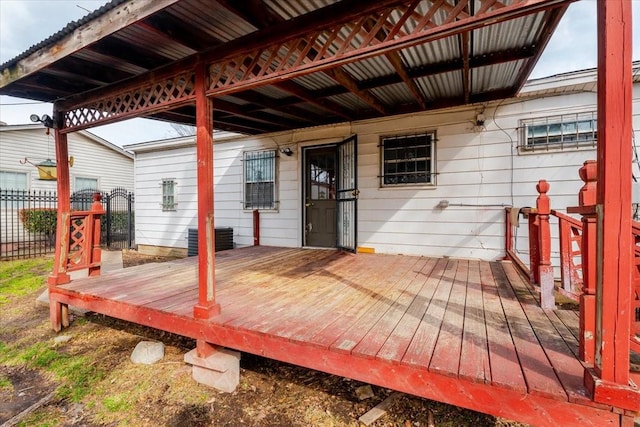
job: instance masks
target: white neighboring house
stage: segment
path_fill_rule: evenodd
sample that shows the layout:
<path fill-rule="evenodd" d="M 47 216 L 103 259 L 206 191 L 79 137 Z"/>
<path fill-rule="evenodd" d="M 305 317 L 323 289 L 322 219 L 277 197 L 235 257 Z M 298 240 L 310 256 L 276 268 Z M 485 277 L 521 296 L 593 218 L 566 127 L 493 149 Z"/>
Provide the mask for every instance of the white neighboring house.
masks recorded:
<path fill-rule="evenodd" d="M 69 156 L 73 158 L 73 165 L 70 169 L 71 193 L 88 188 L 107 191 L 120 187 L 132 191 L 134 182 L 133 173 L 133 155 L 119 147 L 87 131 L 81 131 L 68 134 L 68 146 Z M 0 188 L 19 190 L 56 190 L 56 180 L 41 180 L 36 167 L 29 163 L 24 163 L 25 158 L 35 165 L 48 159 L 56 160 L 54 134 L 47 135 L 46 130 L 41 124 L 30 124 L 28 125 L 0 125 Z"/>
<path fill-rule="evenodd" d="M 576 204 L 581 183 L 577 173 L 583 162 L 596 157 L 596 70 L 585 70 L 529 81 L 516 98 L 490 103 L 254 136 L 214 138 L 215 227 L 232 227 L 236 246 L 253 245 L 253 209 L 260 210 L 260 244 L 290 247 L 319 246 L 336 247 L 335 235 L 354 225 L 358 249 L 362 251 L 495 260 L 505 255 L 505 206 L 535 206 L 537 180 L 545 179 L 549 182 L 552 207 L 561 211 Z M 186 249 L 188 229 L 197 225 L 195 145 L 193 137 L 130 145 L 125 148 L 135 153 L 136 201 L 136 240 L 141 250 Z M 357 136 L 357 186 L 359 193 L 355 222 L 337 221 L 335 196 L 336 170 L 344 160 L 334 147 L 352 134 Z M 637 79 L 634 88 L 634 129 L 639 127 L 638 107 L 640 88 Z M 526 238 L 516 243 L 526 258 Z M 526 227 L 520 227 L 517 233 L 527 234 Z"/>
<path fill-rule="evenodd" d="M 9 244 L 17 238 L 25 240 L 25 232 L 19 219 L 19 210 L 25 208 L 55 208 L 54 199 L 49 195 L 56 195 L 56 180 L 44 180 L 39 178 L 39 172 L 36 165 L 48 159 L 56 161 L 54 136 L 52 132 L 49 136 L 42 124 L 16 125 L 5 125 L 0 123 L 0 190 L 3 196 L 0 202 L 0 243 Z M 79 131 L 68 135 L 68 146 L 69 156 L 73 158 L 73 165 L 70 169 L 71 193 L 89 189 L 109 192 L 116 188 L 124 188 L 129 191 L 133 191 L 134 184 L 133 169 L 133 155 L 119 147 L 87 131 Z M 21 196 L 25 191 L 36 192 L 37 196 L 24 200 Z M 39 192 L 46 192 L 47 197 Z"/>

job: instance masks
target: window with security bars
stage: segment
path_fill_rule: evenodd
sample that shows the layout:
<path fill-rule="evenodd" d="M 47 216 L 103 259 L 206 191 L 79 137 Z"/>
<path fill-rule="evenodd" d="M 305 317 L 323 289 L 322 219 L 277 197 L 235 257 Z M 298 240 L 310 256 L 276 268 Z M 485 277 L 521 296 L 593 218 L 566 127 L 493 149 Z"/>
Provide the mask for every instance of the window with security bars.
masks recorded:
<path fill-rule="evenodd" d="M 176 183 L 173 178 L 166 178 L 162 180 L 162 211 L 175 211 L 177 205 L 175 195 L 175 191 Z"/>
<path fill-rule="evenodd" d="M 582 147 L 595 147 L 597 140 L 597 112 L 593 112 L 567 114 L 522 120 L 521 123 L 522 135 L 520 143 L 520 149 L 526 151 L 540 151 L 568 149 Z"/>
<path fill-rule="evenodd" d="M 382 166 L 381 182 L 383 186 L 407 185 L 420 184 L 435 185 L 435 132 L 428 132 L 419 134 L 385 137 L 381 138 Z"/>
<path fill-rule="evenodd" d="M 244 209 L 250 210 L 259 209 L 275 209 L 276 205 L 275 196 L 275 165 L 276 154 L 275 150 L 244 152 L 244 199 L 243 203 Z"/>

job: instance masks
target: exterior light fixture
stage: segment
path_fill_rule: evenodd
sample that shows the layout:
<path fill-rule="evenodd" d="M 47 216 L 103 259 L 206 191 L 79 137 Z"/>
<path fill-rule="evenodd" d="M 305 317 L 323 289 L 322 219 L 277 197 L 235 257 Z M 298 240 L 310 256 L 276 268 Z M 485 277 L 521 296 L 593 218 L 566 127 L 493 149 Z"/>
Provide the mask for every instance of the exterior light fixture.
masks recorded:
<path fill-rule="evenodd" d="M 36 114 L 31 114 L 30 117 L 31 122 L 38 123 L 38 122 L 43 124 L 46 128 L 53 128 L 54 126 L 54 122 L 52 117 L 46 114 L 42 115 L 41 117 Z"/>
<path fill-rule="evenodd" d="M 293 155 L 293 152 L 291 148 L 289 147 L 284 148 L 280 149 L 280 152 L 285 155 L 289 157 Z"/>

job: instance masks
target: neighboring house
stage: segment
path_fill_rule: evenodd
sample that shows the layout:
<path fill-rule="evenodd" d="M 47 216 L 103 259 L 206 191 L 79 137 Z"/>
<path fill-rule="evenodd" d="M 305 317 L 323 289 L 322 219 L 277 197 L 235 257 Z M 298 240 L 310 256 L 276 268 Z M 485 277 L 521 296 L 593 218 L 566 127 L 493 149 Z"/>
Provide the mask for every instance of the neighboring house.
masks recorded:
<path fill-rule="evenodd" d="M 24 231 L 19 211 L 27 209 L 55 208 L 57 188 L 55 179 L 41 179 L 37 165 L 50 159 L 53 165 L 56 159 L 54 136 L 47 134 L 47 129 L 40 124 L 30 125 L 0 125 L 0 245 L 0 256 L 17 253 L 17 246 L 13 243 L 38 240 Z M 133 155 L 105 140 L 87 131 L 79 131 L 68 135 L 69 158 L 73 158 L 73 165 L 70 169 L 70 178 L 71 194 L 84 190 L 98 190 L 107 194 L 116 188 L 124 188 L 129 192 L 133 192 Z M 84 207 L 88 204 L 85 198 L 80 206 Z"/>
<path fill-rule="evenodd" d="M 71 193 L 86 189 L 95 189 L 107 192 L 120 187 L 131 191 L 133 187 L 133 156 L 119 147 L 87 131 L 80 131 L 68 135 L 69 156 L 73 158 L 73 165 L 70 170 Z M 40 180 L 38 170 L 33 164 L 38 164 L 48 159 L 55 161 L 55 147 L 53 134 L 47 135 L 46 130 L 41 124 L 29 125 L 0 125 L 0 189 L 29 190 L 56 190 L 56 180 Z"/>
<path fill-rule="evenodd" d="M 355 226 L 356 247 L 361 251 L 464 258 L 496 259 L 505 256 L 505 206 L 535 206 L 537 180 L 549 180 L 552 207 L 561 210 L 577 204 L 577 194 L 582 184 L 577 173 L 583 162 L 596 157 L 596 70 L 584 70 L 530 81 L 516 98 L 492 103 L 254 136 L 214 137 L 215 227 L 232 227 L 236 246 L 253 245 L 253 209 L 260 210 L 260 244 L 290 247 L 334 247 L 344 229 Z M 188 228 L 196 228 L 196 158 L 194 137 L 130 145 L 125 148 L 135 153 L 136 199 L 136 240 L 141 250 L 187 249 Z M 350 207 L 336 214 L 336 175 L 348 152 L 336 149 L 338 143 L 353 135 L 357 136 L 357 211 Z M 527 227 L 520 227 L 518 246 L 526 258 Z M 640 84 L 634 86 L 634 110 L 640 98 Z M 639 117 L 634 114 L 634 129 L 640 125 Z"/>

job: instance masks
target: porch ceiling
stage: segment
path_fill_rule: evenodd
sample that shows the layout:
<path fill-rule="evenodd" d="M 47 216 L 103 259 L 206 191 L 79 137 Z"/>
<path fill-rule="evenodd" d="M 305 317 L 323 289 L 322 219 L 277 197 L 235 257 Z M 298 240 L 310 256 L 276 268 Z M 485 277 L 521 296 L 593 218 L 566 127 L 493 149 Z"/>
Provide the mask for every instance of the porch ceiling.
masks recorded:
<path fill-rule="evenodd" d="M 289 57 L 283 54 L 282 61 L 309 62 L 307 69 L 259 83 L 260 71 L 251 70 L 261 61 L 269 62 L 266 56 L 237 66 L 257 84 L 243 86 L 240 90 L 215 92 L 214 124 L 218 129 L 254 134 L 481 102 L 514 96 L 524 83 L 571 0 L 447 0 L 379 1 L 372 6 L 370 0 L 254 0 L 241 2 L 229 0 L 157 0 L 152 2 L 115 0 L 0 66 L 0 94 L 51 102 L 74 99 L 126 83 L 172 66 L 191 67 L 190 58 L 214 58 L 216 52 L 242 54 L 244 40 L 276 42 L 280 30 L 292 33 L 291 42 L 282 42 L 279 49 L 265 50 L 263 56 L 275 55 L 276 50 L 285 49 L 295 53 Z M 195 124 L 195 104 L 177 103 L 162 109 L 150 110 L 137 115 L 189 124 Z M 419 24 L 433 31 L 433 36 L 393 45 L 388 36 L 400 21 L 400 33 L 411 34 Z M 329 67 L 323 64 L 318 45 L 335 54 Z M 352 22 L 331 33 L 331 20 Z M 348 52 L 354 43 L 362 44 L 353 55 Z M 374 40 L 368 47 L 361 40 L 367 36 Z"/>

